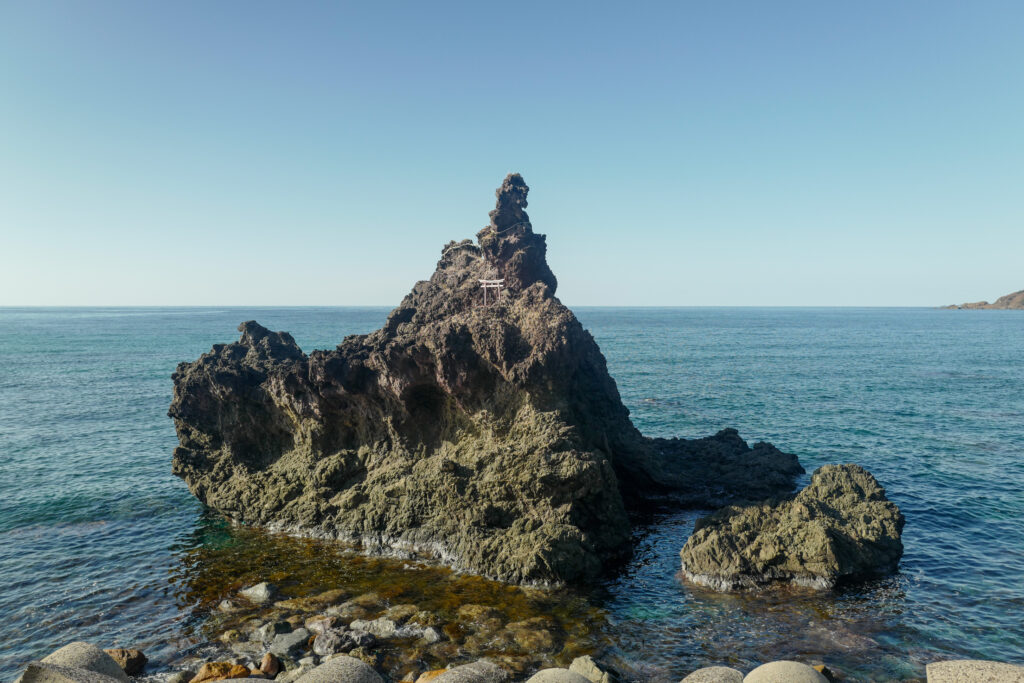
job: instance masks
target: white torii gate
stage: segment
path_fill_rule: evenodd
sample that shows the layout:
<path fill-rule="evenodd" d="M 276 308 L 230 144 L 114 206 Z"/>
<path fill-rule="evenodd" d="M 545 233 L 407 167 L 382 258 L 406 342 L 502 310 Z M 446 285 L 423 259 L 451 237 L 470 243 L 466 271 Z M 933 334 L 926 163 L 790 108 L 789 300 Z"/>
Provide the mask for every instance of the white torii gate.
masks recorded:
<path fill-rule="evenodd" d="M 487 290 L 491 289 L 495 290 L 495 300 L 500 300 L 500 295 L 504 285 L 504 278 L 491 280 L 483 279 L 479 279 L 483 293 L 483 305 L 488 305 L 487 298 Z"/>

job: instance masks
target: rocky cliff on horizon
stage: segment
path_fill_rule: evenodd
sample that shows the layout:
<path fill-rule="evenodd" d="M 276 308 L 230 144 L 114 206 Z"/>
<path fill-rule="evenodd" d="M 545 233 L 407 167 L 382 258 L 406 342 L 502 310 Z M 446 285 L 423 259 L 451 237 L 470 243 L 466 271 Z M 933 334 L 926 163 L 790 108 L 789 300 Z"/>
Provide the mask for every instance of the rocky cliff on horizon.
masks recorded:
<path fill-rule="evenodd" d="M 547 264 L 545 236 L 534 233 L 526 212 L 528 188 L 519 174 L 510 174 L 497 191 L 497 206 L 476 239 L 447 244 L 430 280 L 418 282 L 375 333 L 346 337 L 336 349 L 305 354 L 287 332 L 272 332 L 251 320 L 240 325 L 241 337 L 176 368 L 170 410 L 180 442 L 173 455 L 173 470 L 203 503 L 237 521 L 357 542 L 368 551 L 421 553 L 456 567 L 507 581 L 541 583 L 586 580 L 599 574 L 605 564 L 629 552 L 630 528 L 626 508 L 656 497 L 701 506 L 755 500 L 791 491 L 802 469 L 796 458 L 762 442 L 750 447 L 731 429 L 700 440 L 644 438 L 634 427 L 594 338 L 555 296 L 557 281 Z M 504 280 L 504 288 L 484 306 L 480 280 Z"/>
<path fill-rule="evenodd" d="M 999 297 L 993 304 L 985 301 L 944 306 L 941 308 L 958 310 L 971 309 L 988 309 L 1011 310 L 1024 310 L 1024 289 L 1016 292 Z"/>

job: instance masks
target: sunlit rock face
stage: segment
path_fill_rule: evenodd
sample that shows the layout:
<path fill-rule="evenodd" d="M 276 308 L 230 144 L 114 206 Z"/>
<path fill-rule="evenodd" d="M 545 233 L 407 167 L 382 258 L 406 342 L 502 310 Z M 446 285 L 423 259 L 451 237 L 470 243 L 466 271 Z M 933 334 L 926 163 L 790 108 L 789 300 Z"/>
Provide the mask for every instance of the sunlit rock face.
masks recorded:
<path fill-rule="evenodd" d="M 867 470 L 857 465 L 826 465 L 815 471 L 808 486 L 791 499 L 743 507 L 727 507 L 696 522 L 694 531 L 681 552 L 683 573 L 692 581 L 720 590 L 761 587 L 780 582 L 821 589 L 834 587 L 838 582 L 874 577 L 895 572 L 903 551 L 901 535 L 905 520 L 898 507 L 887 499 L 884 490 Z"/>
<path fill-rule="evenodd" d="M 632 424 L 597 343 L 555 295 L 556 279 L 547 264 L 545 236 L 534 233 L 526 209 L 528 188 L 519 174 L 510 174 L 497 191 L 497 205 L 477 239 L 446 244 L 431 279 L 417 283 L 376 333 L 346 337 L 335 350 L 303 353 L 288 333 L 268 331 L 253 320 L 241 324 L 238 342 L 217 345 L 193 363 L 181 363 L 174 374 L 174 395 L 170 410 L 180 440 L 172 467 L 202 502 L 238 521 L 359 542 L 369 551 L 420 552 L 457 567 L 512 582 L 543 583 L 587 580 L 629 551 L 630 530 L 624 502 L 671 494 L 689 503 L 753 498 L 791 490 L 799 465 L 794 457 L 760 444 L 752 450 L 734 434 L 717 442 L 644 439 Z M 480 280 L 501 280 L 485 305 Z M 719 472 L 710 486 L 700 472 Z M 766 477 L 750 477 L 751 467 L 761 467 Z"/>

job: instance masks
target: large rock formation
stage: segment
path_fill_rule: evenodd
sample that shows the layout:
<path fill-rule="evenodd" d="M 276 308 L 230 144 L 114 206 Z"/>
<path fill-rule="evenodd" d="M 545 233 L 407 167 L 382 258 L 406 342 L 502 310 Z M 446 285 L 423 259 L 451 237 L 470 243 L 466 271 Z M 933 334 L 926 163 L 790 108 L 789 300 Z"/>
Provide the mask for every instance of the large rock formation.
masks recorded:
<path fill-rule="evenodd" d="M 1012 310 L 1024 310 L 1024 289 L 998 298 L 993 304 L 986 301 L 945 306 L 942 308 L 949 309 L 989 309 Z"/>
<path fill-rule="evenodd" d="M 857 465 L 825 465 L 814 472 L 810 484 L 791 499 L 744 507 L 728 507 L 696 522 L 694 531 L 681 552 L 683 574 L 692 581 L 720 590 L 761 587 L 776 581 L 817 588 L 830 588 L 840 581 L 895 572 L 903 551 L 901 540 L 904 518 L 895 504 L 888 501 L 884 490 L 868 471 Z"/>
<path fill-rule="evenodd" d="M 750 449 L 731 429 L 707 440 L 647 440 L 634 428 L 595 340 L 555 296 L 557 282 L 546 261 L 545 236 L 534 233 L 526 211 L 528 189 L 519 174 L 511 174 L 497 191 L 497 206 L 477 240 L 448 243 L 430 280 L 417 283 L 378 332 L 345 338 L 335 350 L 303 353 L 288 333 L 269 331 L 253 321 L 242 323 L 239 342 L 216 345 L 196 361 L 177 366 L 170 412 L 180 440 L 172 465 L 200 500 L 236 520 L 360 542 L 370 551 L 421 551 L 457 567 L 515 582 L 555 582 L 593 577 L 605 560 L 627 552 L 630 532 L 623 500 L 673 494 L 692 504 L 751 499 L 791 491 L 795 474 L 803 472 L 795 458 L 762 443 Z M 503 278 L 506 286 L 499 299 L 484 307 L 479 280 Z"/>

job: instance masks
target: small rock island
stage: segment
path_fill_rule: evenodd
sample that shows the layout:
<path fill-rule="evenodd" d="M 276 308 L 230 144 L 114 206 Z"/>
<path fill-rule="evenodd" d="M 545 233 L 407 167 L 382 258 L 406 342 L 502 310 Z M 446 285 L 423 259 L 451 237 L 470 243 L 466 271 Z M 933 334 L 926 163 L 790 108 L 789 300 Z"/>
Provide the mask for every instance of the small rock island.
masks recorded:
<path fill-rule="evenodd" d="M 446 244 L 431 279 L 417 283 L 377 332 L 346 337 L 335 350 L 303 352 L 287 332 L 272 332 L 253 321 L 241 323 L 238 342 L 218 345 L 195 361 L 177 366 L 170 410 L 180 443 L 173 455 L 173 470 L 204 504 L 239 522 L 352 542 L 368 552 L 415 554 L 493 578 L 515 583 L 552 584 L 589 580 L 630 551 L 631 532 L 627 509 L 654 501 L 704 507 L 758 501 L 791 493 L 802 470 L 797 458 L 763 442 L 749 446 L 732 428 L 698 440 L 645 438 L 633 425 L 595 340 L 556 296 L 557 281 L 546 261 L 546 237 L 534 232 L 526 211 L 528 188 L 520 174 L 510 174 L 498 189 L 496 207 L 476 239 Z"/>
<path fill-rule="evenodd" d="M 1016 292 L 999 297 L 993 304 L 986 301 L 945 306 L 941 307 L 945 309 L 963 310 L 982 309 L 1005 310 L 1024 310 L 1024 289 Z"/>

